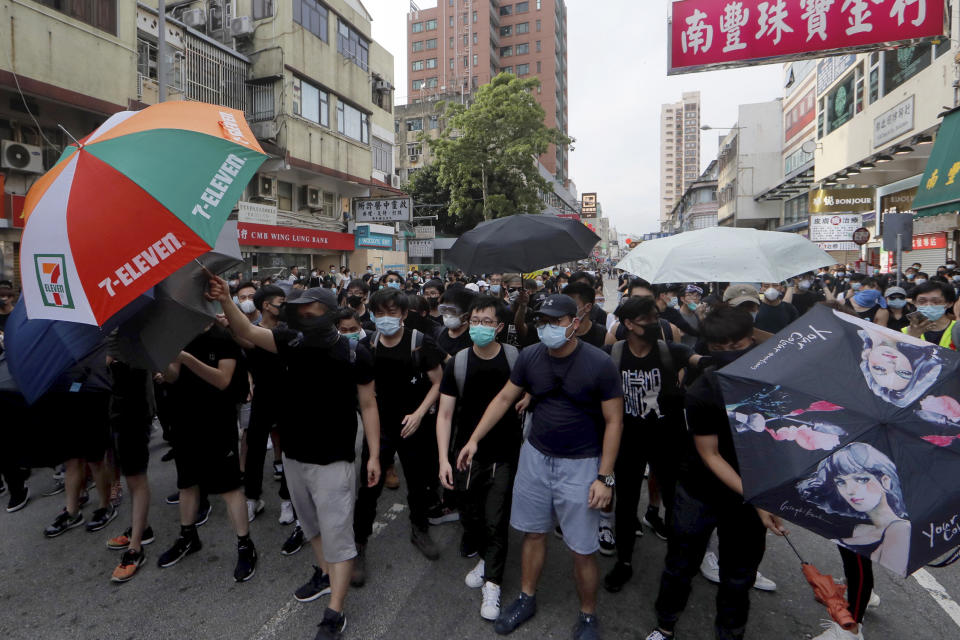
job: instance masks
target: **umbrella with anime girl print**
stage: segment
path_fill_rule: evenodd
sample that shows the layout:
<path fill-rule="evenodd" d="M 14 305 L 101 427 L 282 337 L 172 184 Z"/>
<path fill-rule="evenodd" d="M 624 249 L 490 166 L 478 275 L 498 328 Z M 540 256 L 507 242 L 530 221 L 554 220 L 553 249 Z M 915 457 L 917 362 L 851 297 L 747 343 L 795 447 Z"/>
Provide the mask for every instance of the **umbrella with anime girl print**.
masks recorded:
<path fill-rule="evenodd" d="M 718 373 L 744 485 L 744 496 L 749 502 L 813 531 L 896 572 L 905 576 L 957 546 L 948 523 L 960 521 L 960 486 L 954 481 L 960 460 L 960 354 L 820 305 Z"/>

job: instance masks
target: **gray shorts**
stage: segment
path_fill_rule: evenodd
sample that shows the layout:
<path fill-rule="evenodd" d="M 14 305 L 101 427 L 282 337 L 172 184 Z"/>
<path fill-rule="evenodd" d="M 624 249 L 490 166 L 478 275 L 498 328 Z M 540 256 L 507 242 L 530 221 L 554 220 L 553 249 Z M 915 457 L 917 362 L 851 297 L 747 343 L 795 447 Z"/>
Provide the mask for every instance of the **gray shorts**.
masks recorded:
<path fill-rule="evenodd" d="M 357 487 L 355 465 L 351 462 L 336 462 L 325 465 L 303 463 L 283 455 L 284 471 L 291 499 L 306 540 L 321 535 L 324 559 L 329 563 L 342 562 L 351 559 L 357 555 L 353 529 L 353 521 Z"/>
<path fill-rule="evenodd" d="M 526 441 L 521 448 L 516 477 L 514 483 L 510 523 L 513 528 L 526 533 L 547 533 L 553 528 L 555 520 L 560 525 L 566 545 L 574 552 L 583 555 L 595 553 L 599 547 L 598 533 L 601 511 L 588 507 L 590 486 L 597 478 L 600 458 L 563 458 L 546 456 Z"/>

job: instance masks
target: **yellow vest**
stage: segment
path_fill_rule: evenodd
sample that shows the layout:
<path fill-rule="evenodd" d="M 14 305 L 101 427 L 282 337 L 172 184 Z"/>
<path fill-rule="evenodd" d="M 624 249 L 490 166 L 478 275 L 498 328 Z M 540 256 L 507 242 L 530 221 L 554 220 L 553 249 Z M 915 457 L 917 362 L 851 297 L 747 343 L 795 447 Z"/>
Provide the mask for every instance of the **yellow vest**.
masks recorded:
<path fill-rule="evenodd" d="M 945 329 L 939 342 L 939 346 L 945 348 L 953 350 L 957 350 L 957 349 L 952 340 L 952 331 L 957 321 L 951 321 L 947 328 Z M 906 327 L 901 330 L 902 333 L 907 334 L 909 329 Z M 925 335 L 921 334 L 920 338 L 925 341 Z"/>

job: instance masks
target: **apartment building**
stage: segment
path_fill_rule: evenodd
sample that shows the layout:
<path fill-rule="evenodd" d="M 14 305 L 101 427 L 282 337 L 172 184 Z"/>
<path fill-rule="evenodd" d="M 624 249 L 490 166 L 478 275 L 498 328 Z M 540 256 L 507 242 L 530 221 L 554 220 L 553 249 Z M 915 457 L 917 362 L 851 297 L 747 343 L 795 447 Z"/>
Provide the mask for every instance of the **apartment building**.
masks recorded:
<path fill-rule="evenodd" d="M 406 103 L 430 102 L 452 94 L 466 96 L 502 71 L 521 77 L 535 76 L 542 82 L 535 96 L 545 112 L 545 124 L 568 134 L 567 37 L 567 14 L 565 0 L 437 0 L 437 6 L 423 9 L 415 7 L 408 15 L 407 34 L 408 81 Z M 551 147 L 539 160 L 558 181 L 566 183 L 569 178 L 569 149 Z"/>
<path fill-rule="evenodd" d="M 660 127 L 660 212 L 661 227 L 669 220 L 671 212 L 690 184 L 697 180 L 700 174 L 701 151 L 700 146 L 700 92 L 683 92 L 680 102 L 661 104 Z"/>

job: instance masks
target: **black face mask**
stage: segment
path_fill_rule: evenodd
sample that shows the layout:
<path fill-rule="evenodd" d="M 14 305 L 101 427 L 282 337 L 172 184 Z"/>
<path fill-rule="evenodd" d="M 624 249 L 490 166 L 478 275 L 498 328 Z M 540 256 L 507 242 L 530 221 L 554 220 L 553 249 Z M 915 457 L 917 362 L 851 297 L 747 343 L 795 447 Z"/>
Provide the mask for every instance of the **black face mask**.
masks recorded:
<path fill-rule="evenodd" d="M 753 344 L 750 347 L 738 350 L 716 351 L 712 350 L 709 353 L 714 363 L 719 367 L 723 367 L 733 362 L 753 348 Z"/>
<path fill-rule="evenodd" d="M 346 298 L 347 303 L 350 307 L 357 308 L 363 303 L 363 299 L 361 296 L 351 295 Z"/>
<path fill-rule="evenodd" d="M 436 309 L 439 305 L 440 300 L 439 297 L 427 297 L 426 299 L 431 309 Z"/>
<path fill-rule="evenodd" d="M 321 316 L 309 318 L 300 318 L 298 315 L 290 314 L 294 316 L 289 324 L 292 328 L 300 332 L 303 336 L 303 344 L 308 346 L 327 348 L 337 341 L 339 335 L 334 325 L 332 316 L 328 314 Z"/>
<path fill-rule="evenodd" d="M 662 333 L 661 328 L 658 321 L 658 323 L 649 325 L 643 325 L 642 339 L 648 343 L 655 344 L 661 337 Z"/>

